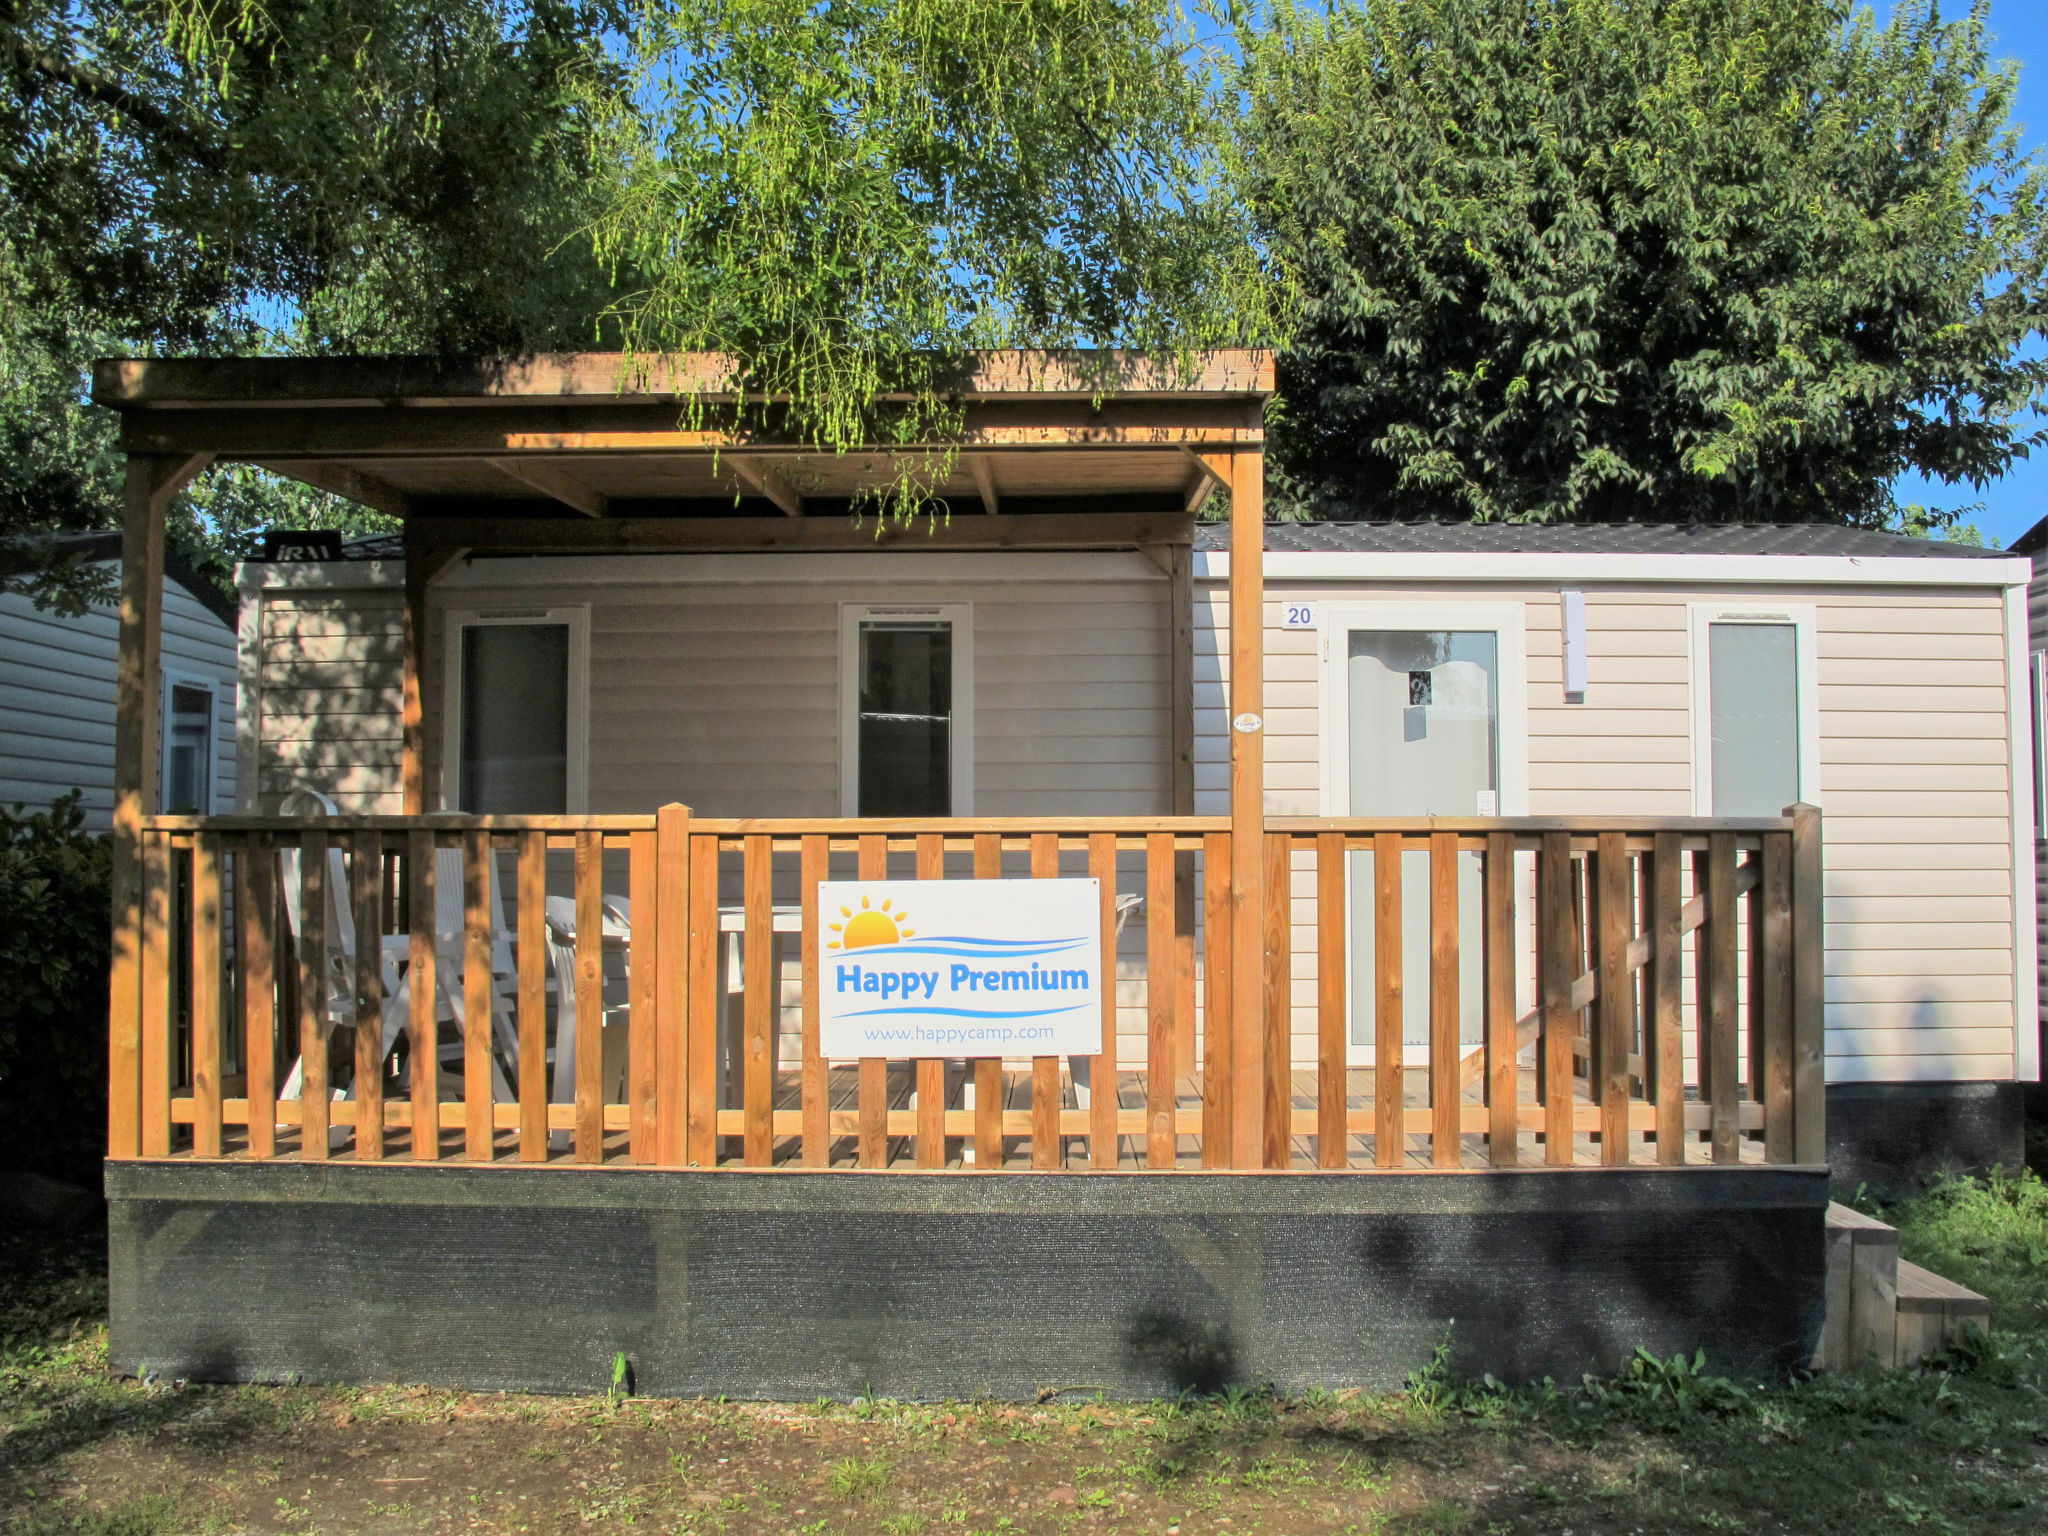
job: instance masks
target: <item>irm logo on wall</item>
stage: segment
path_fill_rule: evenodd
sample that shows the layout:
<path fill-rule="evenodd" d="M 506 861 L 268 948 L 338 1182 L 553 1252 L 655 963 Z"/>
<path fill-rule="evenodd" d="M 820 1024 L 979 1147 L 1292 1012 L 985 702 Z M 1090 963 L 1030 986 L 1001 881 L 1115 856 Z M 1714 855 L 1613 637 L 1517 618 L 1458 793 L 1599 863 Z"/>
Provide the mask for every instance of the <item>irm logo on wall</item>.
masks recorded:
<path fill-rule="evenodd" d="M 1100 884 L 1092 879 L 867 881 L 823 882 L 819 886 L 820 1049 L 827 1059 L 1097 1055 L 1101 1049 L 1102 990 Z"/>

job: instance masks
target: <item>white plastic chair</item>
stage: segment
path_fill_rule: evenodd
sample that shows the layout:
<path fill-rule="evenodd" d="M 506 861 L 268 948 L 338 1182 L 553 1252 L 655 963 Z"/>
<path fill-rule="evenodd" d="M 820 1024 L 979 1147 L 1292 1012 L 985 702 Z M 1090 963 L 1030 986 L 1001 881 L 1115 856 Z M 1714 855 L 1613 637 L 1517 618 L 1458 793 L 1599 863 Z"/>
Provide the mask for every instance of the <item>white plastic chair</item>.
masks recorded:
<path fill-rule="evenodd" d="M 576 991 L 576 902 L 570 897 L 556 896 L 545 899 L 545 931 L 556 1002 L 556 1017 L 551 1103 L 573 1103 L 575 1096 L 575 1060 L 579 1013 Z M 614 1021 L 627 1005 L 601 1003 L 602 1095 L 606 1103 L 623 1101 L 626 1061 L 624 1020 Z M 630 945 L 630 906 L 627 897 L 603 897 L 603 938 L 609 941 Z M 568 1146 L 569 1132 L 555 1131 L 550 1142 L 558 1150 Z"/>

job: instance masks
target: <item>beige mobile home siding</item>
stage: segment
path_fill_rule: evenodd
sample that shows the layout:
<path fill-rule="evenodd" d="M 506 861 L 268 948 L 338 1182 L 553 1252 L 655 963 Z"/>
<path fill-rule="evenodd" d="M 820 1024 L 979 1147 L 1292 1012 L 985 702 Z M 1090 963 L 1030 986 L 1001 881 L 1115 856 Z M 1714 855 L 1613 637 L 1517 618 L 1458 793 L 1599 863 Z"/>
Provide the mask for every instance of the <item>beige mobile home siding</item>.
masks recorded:
<path fill-rule="evenodd" d="M 1585 585 L 1589 684 L 1582 704 L 1563 698 L 1561 604 L 1557 588 L 1519 590 L 1503 584 L 1368 586 L 1270 581 L 1267 621 L 1267 801 L 1270 814 L 1320 813 L 1319 633 L 1279 627 L 1280 600 L 1520 603 L 1527 621 L 1530 806 L 1531 814 L 1692 814 L 1687 604 L 1723 600 L 1816 607 L 1821 801 L 1825 814 L 1828 1070 L 1831 1082 L 2012 1078 L 2014 1066 L 2012 861 L 2002 593 L 1996 588 L 1712 587 Z M 1197 811 L 1222 812 L 1227 788 L 1224 692 L 1228 593 L 1207 583 L 1197 590 Z M 1313 1060 L 1313 940 L 1298 928 L 1294 973 L 1298 1053 Z"/>
<path fill-rule="evenodd" d="M 1030 557 L 1041 580 L 1006 580 L 1003 556 L 961 556 L 939 583 L 852 579 L 711 585 L 678 577 L 675 563 L 649 561 L 646 581 L 520 580 L 519 562 L 477 562 L 460 581 L 436 586 L 427 665 L 438 674 L 446 646 L 443 615 L 457 610 L 587 606 L 590 614 L 589 809 L 597 813 L 635 813 L 678 800 L 707 815 L 839 815 L 839 603 L 972 604 L 974 694 L 974 809 L 981 814 L 1162 814 L 1170 799 L 1166 578 L 1140 555 Z M 252 589 L 254 719 L 249 723 L 261 809 L 301 783 L 326 790 L 350 811 L 398 810 L 403 606 L 396 571 L 365 567 L 322 575 L 354 584 Z"/>

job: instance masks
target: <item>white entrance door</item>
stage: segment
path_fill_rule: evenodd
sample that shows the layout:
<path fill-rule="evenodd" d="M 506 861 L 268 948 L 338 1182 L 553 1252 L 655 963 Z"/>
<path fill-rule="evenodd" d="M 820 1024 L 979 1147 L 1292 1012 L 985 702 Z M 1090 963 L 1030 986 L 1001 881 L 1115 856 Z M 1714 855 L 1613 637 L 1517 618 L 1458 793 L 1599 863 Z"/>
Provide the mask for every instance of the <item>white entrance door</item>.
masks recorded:
<path fill-rule="evenodd" d="M 1341 736 L 1331 784 L 1336 813 L 1359 817 L 1485 816 L 1520 813 L 1526 801 L 1525 743 L 1520 720 L 1523 666 L 1520 612 L 1476 605 L 1427 611 L 1385 605 L 1339 614 L 1326 639 L 1333 721 Z M 1403 854 L 1401 929 L 1404 1057 L 1413 1062 L 1426 1049 L 1432 1000 L 1429 855 L 1417 849 Z M 1351 963 L 1351 1057 L 1370 1063 L 1375 1039 L 1376 941 L 1374 855 L 1358 851 L 1349 856 Z M 1462 1044 L 1477 1045 L 1483 1029 L 1482 877 L 1478 854 L 1459 856 L 1459 1012 Z"/>

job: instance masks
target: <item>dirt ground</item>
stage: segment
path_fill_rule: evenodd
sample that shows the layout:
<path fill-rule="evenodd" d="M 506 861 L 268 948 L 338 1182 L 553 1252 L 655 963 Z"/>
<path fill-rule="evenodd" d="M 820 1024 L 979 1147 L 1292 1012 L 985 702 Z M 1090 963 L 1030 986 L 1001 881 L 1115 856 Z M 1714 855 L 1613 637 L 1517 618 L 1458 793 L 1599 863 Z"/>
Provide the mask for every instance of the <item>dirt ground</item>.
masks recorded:
<path fill-rule="evenodd" d="M 803 1405 L 466 1394 L 416 1388 L 216 1387 L 118 1380 L 105 1371 L 104 1286 L 91 1243 L 62 1246 L 0 1237 L 0 1529 L 18 1536 L 152 1536 L 175 1532 L 573 1532 L 617 1528 L 660 1532 L 1016 1536 L 1020 1533 L 1552 1533 L 1558 1536 L 1629 1536 L 1658 1531 L 2039 1532 L 2048 1522 L 2048 1350 L 2019 1335 L 1929 1372 L 1757 1386 L 1670 1364 L 1609 1382 L 1503 1392 L 1423 1380 L 1407 1393 L 1282 1396 L 1252 1392 L 1182 1402 L 907 1405 L 884 1401 Z"/>

